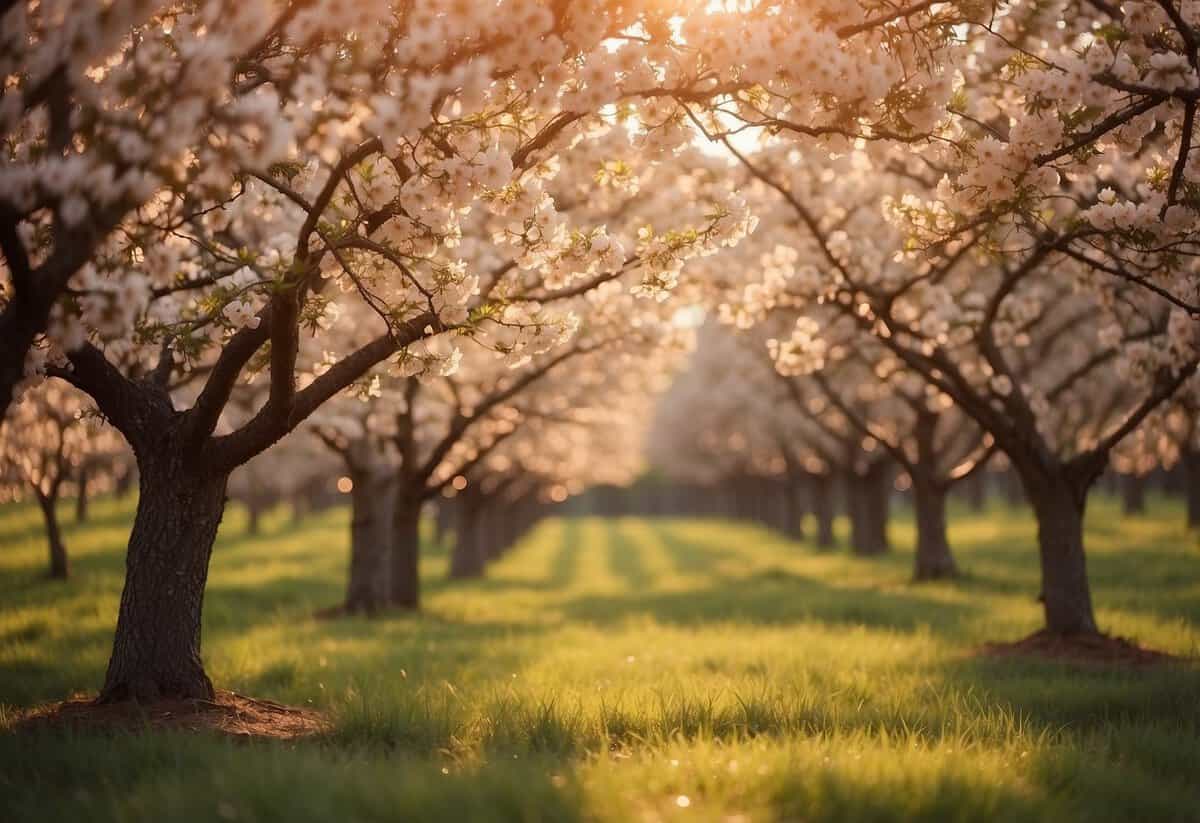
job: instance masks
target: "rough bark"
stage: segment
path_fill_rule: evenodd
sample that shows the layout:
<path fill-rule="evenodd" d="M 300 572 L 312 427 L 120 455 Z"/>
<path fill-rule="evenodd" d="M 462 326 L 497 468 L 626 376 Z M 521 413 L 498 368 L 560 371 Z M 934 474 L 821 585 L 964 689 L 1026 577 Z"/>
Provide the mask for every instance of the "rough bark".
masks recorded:
<path fill-rule="evenodd" d="M 63 540 L 57 514 L 57 495 L 48 495 L 37 489 L 36 495 L 43 517 L 48 547 L 49 561 L 49 578 L 59 580 L 66 580 L 69 576 L 69 563 L 67 550 Z"/>
<path fill-rule="evenodd" d="M 418 495 L 402 486 L 397 490 L 394 502 L 391 540 L 389 601 L 393 607 L 408 610 L 417 610 L 420 606 L 419 551 L 419 527 L 422 501 Z"/>
<path fill-rule="evenodd" d="M 350 567 L 344 607 L 347 613 L 375 615 L 388 606 L 390 588 L 389 540 L 392 520 L 393 490 L 391 479 L 385 473 L 366 470 L 351 470 L 350 476 L 353 482 L 351 501 L 352 510 Z"/>
<path fill-rule="evenodd" d="M 149 701 L 174 698 L 213 698 L 213 687 L 204 670 L 200 655 L 202 605 L 212 547 L 224 509 L 228 474 L 207 470 L 185 461 L 177 444 L 167 441 L 158 448 L 139 452 L 140 496 L 126 557 L 126 576 L 112 652 L 100 698 L 103 703 L 124 700 Z"/>
<path fill-rule="evenodd" d="M 1096 634 L 1097 630 L 1091 599 L 1083 540 L 1083 523 L 1087 491 L 1057 467 L 1038 472 L 1027 468 L 1024 472 L 1027 490 L 1037 519 L 1042 581 L 1042 599 L 1047 631 L 1063 635 Z"/>
<path fill-rule="evenodd" d="M 930 477 L 913 477 L 913 496 L 916 524 L 916 546 L 914 564 L 914 579 L 921 581 L 950 578 L 957 576 L 958 572 L 947 537 L 946 524 L 946 488 Z"/>
<path fill-rule="evenodd" d="M 1195 529 L 1200 528 L 1200 450 L 1190 449 L 1184 452 L 1183 460 L 1185 471 L 1185 491 L 1187 502 L 1187 524 L 1189 528 Z"/>
<path fill-rule="evenodd" d="M 1121 475 L 1121 491 L 1123 511 L 1124 515 L 1137 515 L 1144 514 L 1146 510 L 1146 503 L 1145 494 L 1146 480 L 1144 476 L 1131 474 Z"/>

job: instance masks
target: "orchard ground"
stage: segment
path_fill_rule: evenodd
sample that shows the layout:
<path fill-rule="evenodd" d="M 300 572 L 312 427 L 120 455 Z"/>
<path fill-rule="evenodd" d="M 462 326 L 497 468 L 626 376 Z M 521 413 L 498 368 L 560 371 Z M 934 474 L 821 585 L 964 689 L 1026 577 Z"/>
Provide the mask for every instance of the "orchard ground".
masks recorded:
<path fill-rule="evenodd" d="M 987 658 L 976 653 L 985 641 L 1016 640 L 1040 625 L 1033 521 L 1026 512 L 997 505 L 984 515 L 955 511 L 949 533 L 967 577 L 955 583 L 910 584 L 912 524 L 902 513 L 892 529 L 898 551 L 877 560 L 823 552 L 756 527 L 719 521 L 560 519 L 545 521 L 477 583 L 448 583 L 444 549 L 426 547 L 426 609 L 420 617 L 320 620 L 312 615 L 340 599 L 347 558 L 348 512 L 330 510 L 293 527 L 284 512 L 268 517 L 258 537 L 245 536 L 242 512 L 228 514 L 214 556 L 204 615 L 204 654 L 215 684 L 245 694 L 319 709 L 331 719 L 327 734 L 291 742 L 242 742 L 216 736 L 162 732 L 106 736 L 74 732 L 0 734 L 0 816 L 5 820 L 674 820 L 1200 820 L 1200 668 L 1193 662 L 1133 669 Z M 0 726 L 11 726 L 23 710 L 100 684 L 118 606 L 132 502 L 98 501 L 89 525 L 67 529 L 74 579 L 64 585 L 44 580 L 45 553 L 38 512 L 32 506 L 0 509 Z M 1200 655 L 1200 541 L 1185 532 L 1179 506 L 1153 499 L 1148 516 L 1122 519 L 1113 503 L 1098 499 L 1090 510 L 1086 537 L 1101 628 L 1181 656 Z"/>

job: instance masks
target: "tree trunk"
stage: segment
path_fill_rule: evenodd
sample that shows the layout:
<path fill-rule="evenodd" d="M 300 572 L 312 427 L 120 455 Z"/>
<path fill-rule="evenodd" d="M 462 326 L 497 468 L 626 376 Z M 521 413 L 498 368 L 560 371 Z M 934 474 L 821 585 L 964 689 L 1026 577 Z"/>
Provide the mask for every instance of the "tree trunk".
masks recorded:
<path fill-rule="evenodd" d="M 872 463 L 863 475 L 850 475 L 848 492 L 852 534 L 851 543 L 855 554 L 862 556 L 873 556 L 886 553 L 889 546 L 886 532 L 890 505 L 890 483 L 888 463 L 880 460 Z"/>
<path fill-rule="evenodd" d="M 1132 474 L 1123 474 L 1121 478 L 1121 488 L 1123 511 L 1124 515 L 1137 515 L 1144 514 L 1146 510 L 1145 490 L 1146 480 L 1144 476 Z"/>
<path fill-rule="evenodd" d="M 833 496 L 832 480 L 829 476 L 811 475 L 809 486 L 811 490 L 813 511 L 817 528 L 816 544 L 818 548 L 826 549 L 834 547 L 835 542 L 833 523 L 835 516 Z"/>
<path fill-rule="evenodd" d="M 350 476 L 354 484 L 351 493 L 351 538 L 350 561 L 345 606 L 346 613 L 374 615 L 387 608 L 390 590 L 389 538 L 392 521 L 393 491 L 390 478 L 385 473 L 351 469 Z"/>
<path fill-rule="evenodd" d="M 77 478 L 77 495 L 75 501 L 75 521 L 80 524 L 85 523 L 88 517 L 88 504 L 89 500 L 88 493 L 88 471 L 86 464 L 80 468 Z"/>
<path fill-rule="evenodd" d="M 67 550 L 62 539 L 57 513 L 57 494 L 47 495 L 37 488 L 35 494 L 42 512 L 44 521 L 49 553 L 49 578 L 59 580 L 66 580 L 69 576 L 69 566 Z"/>
<path fill-rule="evenodd" d="M 389 600 L 394 607 L 409 610 L 418 610 L 420 605 L 419 554 L 419 532 L 421 505 L 420 497 L 411 490 L 402 486 L 397 490 L 393 510 L 390 559 L 391 565 Z"/>
<path fill-rule="evenodd" d="M 916 544 L 914 562 L 914 580 L 921 581 L 947 578 L 957 576 L 957 569 L 949 545 L 946 532 L 946 512 L 947 484 L 939 482 L 936 475 L 938 462 L 937 433 L 941 415 L 927 409 L 920 409 L 913 428 L 917 449 L 917 460 L 910 467 L 916 527 Z M 982 476 L 978 471 L 974 477 L 968 478 L 967 483 L 977 482 Z"/>
<path fill-rule="evenodd" d="M 1026 470 L 1027 495 L 1032 503 L 1037 520 L 1042 579 L 1042 598 L 1047 630 L 1055 635 L 1097 634 L 1087 573 L 1083 539 L 1083 525 L 1087 488 L 1080 489 L 1060 470 L 1035 474 Z"/>
<path fill-rule="evenodd" d="M 1184 452 L 1183 460 L 1185 469 L 1185 491 L 1187 503 L 1187 524 L 1189 528 L 1194 529 L 1200 528 L 1200 450 L 1190 449 Z"/>
<path fill-rule="evenodd" d="M 212 548 L 224 510 L 228 475 L 206 471 L 186 464 L 175 444 L 168 442 L 159 449 L 139 454 L 140 494 L 126 559 L 126 578 L 121 600 L 113 648 L 100 698 L 101 703 L 124 700 L 147 701 L 175 698 L 213 698 L 213 687 L 204 670 L 200 655 L 202 605 Z"/>
<path fill-rule="evenodd" d="M 482 538 L 480 517 L 483 501 L 478 493 L 463 492 L 456 500 L 458 512 L 456 527 L 456 540 L 452 551 L 449 576 L 454 579 L 469 579 L 483 576 L 488 557 L 488 547 Z"/>
<path fill-rule="evenodd" d="M 920 581 L 943 579 L 957 576 L 958 572 L 947 538 L 946 527 L 946 489 L 932 478 L 919 478 L 913 477 L 913 495 L 916 524 L 916 545 L 914 567 L 914 579 Z"/>

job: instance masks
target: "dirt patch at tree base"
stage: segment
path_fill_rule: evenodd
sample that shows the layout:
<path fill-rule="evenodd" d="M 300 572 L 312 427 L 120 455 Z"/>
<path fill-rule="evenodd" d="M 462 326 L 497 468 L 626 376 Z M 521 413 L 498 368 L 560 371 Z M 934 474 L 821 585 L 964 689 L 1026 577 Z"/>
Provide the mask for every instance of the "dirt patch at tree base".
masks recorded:
<path fill-rule="evenodd" d="M 111 732 L 136 732 L 148 730 L 179 730 L 197 732 L 212 732 L 240 739 L 289 740 L 321 734 L 331 729 L 328 720 L 317 711 L 247 697 L 219 689 L 213 700 L 168 700 L 145 704 L 130 702 L 99 704 L 92 699 L 81 696 L 30 710 L 10 724 L 9 731 L 36 732 L 52 730 Z"/>
<path fill-rule="evenodd" d="M 1015 642 L 985 644 L 978 652 L 979 656 L 990 658 L 1031 658 L 1083 665 L 1139 668 L 1184 663 L 1188 659 L 1144 647 L 1129 639 L 1101 634 L 1061 635 L 1042 630 Z"/>

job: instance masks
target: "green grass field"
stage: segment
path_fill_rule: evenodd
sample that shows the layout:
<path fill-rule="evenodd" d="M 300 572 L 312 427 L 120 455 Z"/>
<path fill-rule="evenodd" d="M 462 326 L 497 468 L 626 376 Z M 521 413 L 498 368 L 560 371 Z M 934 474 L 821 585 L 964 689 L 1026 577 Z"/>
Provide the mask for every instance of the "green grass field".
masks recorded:
<path fill-rule="evenodd" d="M 1040 625 L 1032 522 L 1027 514 L 998 506 L 986 516 L 956 513 L 950 534 L 968 579 L 948 584 L 909 584 L 911 527 L 901 514 L 892 531 L 899 550 L 880 561 L 823 553 L 757 528 L 719 521 L 547 520 L 479 583 L 448 584 L 444 551 L 426 551 L 426 610 L 422 616 L 318 621 L 311 614 L 340 600 L 346 561 L 347 511 L 328 511 L 293 529 L 281 512 L 256 539 L 244 536 L 240 512 L 228 515 L 214 556 L 205 610 L 204 653 L 215 683 L 248 695 L 323 708 L 336 727 L 326 739 L 271 744 L 164 733 L 117 737 L 0 734 L 0 819 L 103 821 L 565 820 L 632 821 L 1014 820 L 1113 821 L 1200 820 L 1200 668 L 1194 665 L 1127 671 L 978 658 L 972 653 L 985 640 L 1015 640 Z M 100 501 L 89 526 L 67 530 L 75 577 L 66 585 L 44 582 L 40 524 L 34 508 L 0 509 L 0 725 L 22 708 L 99 686 L 120 594 L 130 503 Z M 1125 521 L 1103 500 L 1090 513 L 1088 538 L 1094 593 L 1103 629 L 1176 654 L 1200 655 L 1200 543 L 1182 529 L 1182 511 L 1156 499 L 1148 516 Z"/>

